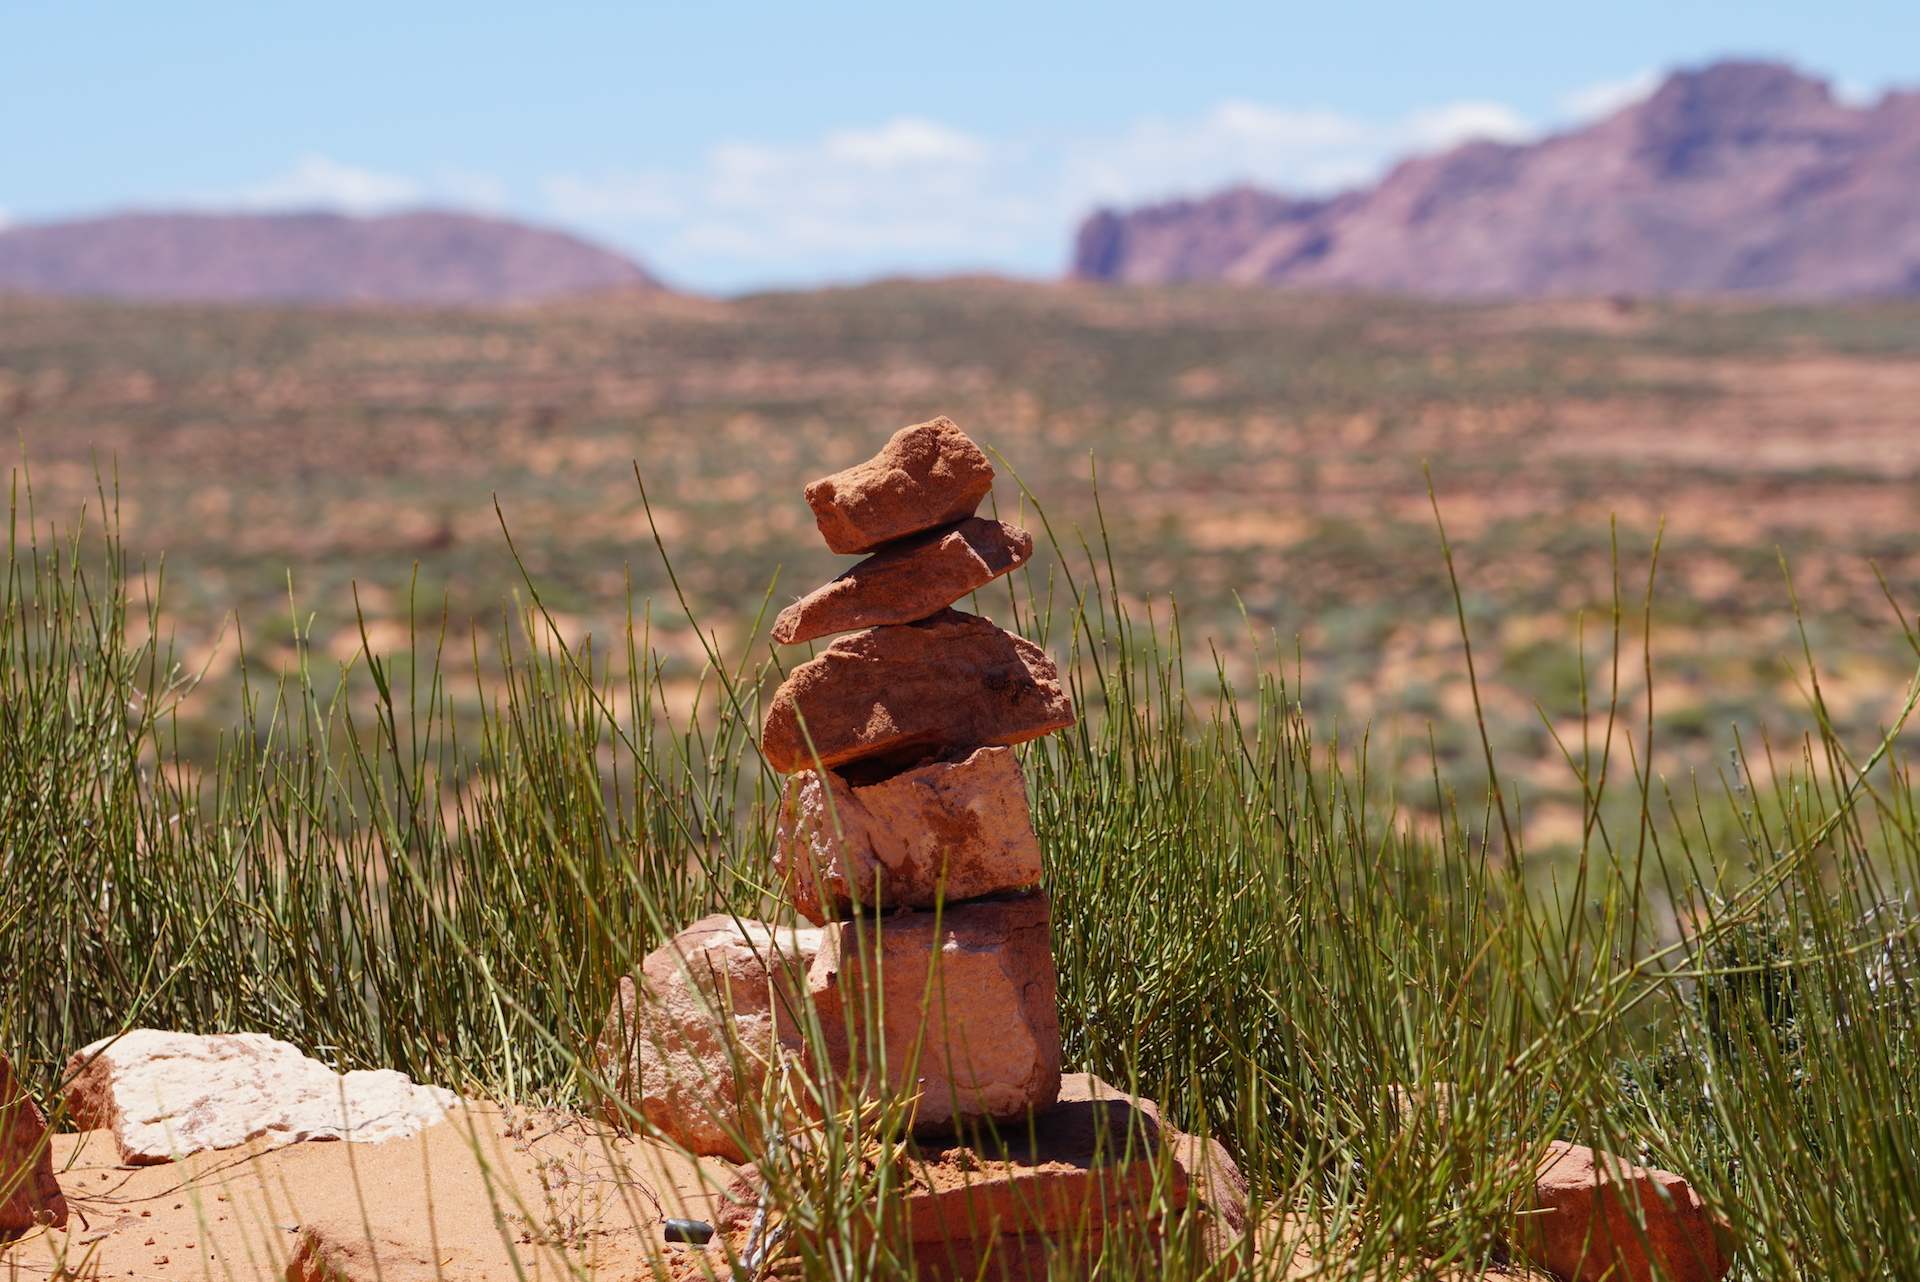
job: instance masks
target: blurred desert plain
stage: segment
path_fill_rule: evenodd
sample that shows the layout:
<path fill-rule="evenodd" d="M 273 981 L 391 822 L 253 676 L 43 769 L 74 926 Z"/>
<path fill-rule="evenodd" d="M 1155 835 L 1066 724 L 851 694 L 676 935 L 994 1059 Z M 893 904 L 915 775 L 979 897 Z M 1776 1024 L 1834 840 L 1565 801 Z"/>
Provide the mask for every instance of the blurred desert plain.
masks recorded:
<path fill-rule="evenodd" d="M 475 709 L 504 642 L 525 644 L 528 591 L 505 534 L 568 642 L 603 659 L 624 652 L 630 612 L 691 708 L 704 659 L 655 550 L 638 480 L 693 612 L 727 657 L 770 653 L 754 619 L 837 569 L 809 530 L 800 484 L 867 454 L 894 428 L 944 412 L 1001 454 L 1043 506 L 1060 555 L 1043 542 L 1029 585 L 1063 611 L 1114 568 L 1135 617 L 1178 618 L 1194 697 L 1205 699 L 1215 665 L 1282 667 L 1322 734 L 1358 746 L 1415 811 L 1437 806 L 1432 770 L 1467 795 L 1485 771 L 1428 477 L 1454 551 L 1489 729 L 1538 847 L 1578 838 L 1578 788 L 1555 743 L 1594 740 L 1616 681 L 1634 731 L 1649 669 L 1658 690 L 1653 763 L 1677 791 L 1722 769 L 1736 741 L 1791 759 L 1813 716 L 1795 599 L 1820 661 L 1817 692 L 1834 724 L 1863 743 L 1895 713 L 1915 649 L 1907 629 L 1920 576 L 1920 303 L 1787 306 L 1613 301 L 1442 304 L 1201 287 L 1138 289 L 957 280 L 702 301 L 652 293 L 500 310 L 376 310 L 0 301 L 0 420 L 15 461 L 13 539 L 48 548 L 109 508 L 162 606 L 182 667 L 181 734 L 202 755 L 242 715 L 241 670 L 261 684 L 306 663 L 326 688 L 366 642 L 424 680 L 436 652 L 455 709 Z"/>

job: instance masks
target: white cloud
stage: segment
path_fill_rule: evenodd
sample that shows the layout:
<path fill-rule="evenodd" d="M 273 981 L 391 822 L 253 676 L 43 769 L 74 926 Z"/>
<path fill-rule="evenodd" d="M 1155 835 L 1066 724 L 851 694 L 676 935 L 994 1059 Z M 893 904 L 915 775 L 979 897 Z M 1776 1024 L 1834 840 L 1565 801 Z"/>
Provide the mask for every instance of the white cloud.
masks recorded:
<path fill-rule="evenodd" d="M 579 220 L 620 219 L 659 221 L 678 217 L 685 209 L 674 189 L 679 179 L 668 173 L 615 173 L 592 176 L 562 174 L 546 178 L 540 186 L 545 200 L 553 213 L 562 218 Z"/>
<path fill-rule="evenodd" d="M 1466 101 L 1414 112 L 1404 123 L 1404 131 L 1408 140 L 1420 149 L 1442 149 L 1470 141 L 1483 140 L 1514 142 L 1526 140 L 1538 132 L 1533 125 L 1514 110 L 1502 104 L 1486 101 Z"/>
<path fill-rule="evenodd" d="M 1578 123 L 1596 120 L 1644 100 L 1652 94 L 1660 82 L 1659 72 L 1649 68 L 1628 76 L 1592 83 L 1562 95 L 1558 104 L 1564 115 Z"/>
<path fill-rule="evenodd" d="M 686 167 L 552 175 L 540 185 L 544 214 L 625 243 L 672 278 L 720 284 L 812 281 L 906 270 L 949 271 L 982 266 L 1041 273 L 1058 271 L 1074 222 L 1096 204 L 1153 200 L 1245 182 L 1297 193 L 1328 193 L 1370 180 L 1401 156 L 1482 137 L 1515 142 L 1538 132 L 1523 116 L 1498 102 L 1465 100 L 1382 120 L 1324 108 L 1232 100 L 1187 119 L 1144 119 L 1109 134 L 986 139 L 927 117 L 903 116 L 786 145 L 742 140 L 719 143 Z"/>
<path fill-rule="evenodd" d="M 254 208 L 327 208 L 353 213 L 368 213 L 422 202 L 427 194 L 424 186 L 412 178 L 382 173 L 345 164 L 317 153 L 302 156 L 290 169 L 270 179 L 232 194 L 231 203 Z"/>
<path fill-rule="evenodd" d="M 9 213 L 4 207 L 0 207 L 0 230 L 4 230 L 12 224 L 12 219 Z"/>
<path fill-rule="evenodd" d="M 1864 108 L 1876 105 L 1885 91 L 1863 81 L 1843 78 L 1832 86 L 1835 99 L 1844 105 L 1856 108 Z"/>
<path fill-rule="evenodd" d="M 826 136 L 820 151 L 829 159 L 879 169 L 896 169 L 928 164 L 979 164 L 989 156 L 987 144 L 967 134 L 920 118 L 900 117 L 874 129 L 837 131 Z"/>
<path fill-rule="evenodd" d="M 388 173 L 344 163 L 320 153 L 307 153 L 282 172 L 256 184 L 231 191 L 207 194 L 188 202 L 201 206 L 248 209 L 321 209 L 361 215 L 429 205 L 497 212 L 508 205 L 511 196 L 505 183 L 495 176 L 457 169 L 443 170 L 426 179 Z"/>

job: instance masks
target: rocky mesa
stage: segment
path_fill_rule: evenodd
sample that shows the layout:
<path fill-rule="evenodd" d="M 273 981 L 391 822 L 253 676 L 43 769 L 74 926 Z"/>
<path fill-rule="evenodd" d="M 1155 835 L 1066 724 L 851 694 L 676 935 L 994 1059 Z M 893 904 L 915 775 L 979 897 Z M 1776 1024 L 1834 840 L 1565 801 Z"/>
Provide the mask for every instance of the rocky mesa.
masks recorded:
<path fill-rule="evenodd" d="M 615 290 L 660 290 L 660 282 L 639 265 L 613 251 L 563 232 L 501 219 L 445 211 L 423 210 L 365 217 L 326 212 L 272 213 L 133 213 L 0 229 L 0 291 L 72 296 L 156 300 L 336 303 L 481 304 L 525 301 Z"/>
<path fill-rule="evenodd" d="M 1071 272 L 1080 279 L 1120 283 L 1211 281 L 1468 297 L 1628 294 L 1740 294 L 1802 299 L 1920 294 L 1920 91 L 1891 93 L 1864 107 L 1843 102 L 1826 82 L 1776 63 L 1731 61 L 1672 74 L 1648 97 L 1589 125 L 1524 143 L 1475 142 L 1400 163 L 1377 184 L 1322 199 L 1303 199 L 1242 187 L 1206 197 L 1094 214 L 1079 227 Z"/>

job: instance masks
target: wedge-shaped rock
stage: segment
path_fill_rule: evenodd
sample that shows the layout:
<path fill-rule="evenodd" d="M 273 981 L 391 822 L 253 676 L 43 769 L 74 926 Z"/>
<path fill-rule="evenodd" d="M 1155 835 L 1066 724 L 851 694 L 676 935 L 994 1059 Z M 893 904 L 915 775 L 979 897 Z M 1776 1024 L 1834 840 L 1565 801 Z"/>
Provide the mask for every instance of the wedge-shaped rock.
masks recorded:
<path fill-rule="evenodd" d="M 80 1129 L 112 1129 L 123 1163 L 138 1164 L 165 1162 L 197 1152 L 230 1148 L 260 1137 L 272 1143 L 338 1139 L 368 1143 L 408 1137 L 443 1120 L 457 1098 L 449 1091 L 419 1084 L 393 1070 L 353 1071 L 340 1075 L 287 1043 L 257 1033 L 202 1035 L 143 1029 L 90 1045 L 69 1060 L 68 1112 Z"/>
<path fill-rule="evenodd" d="M 1063 1262 L 1092 1264 L 1111 1233 L 1124 1239 L 1126 1258 L 1160 1272 L 1228 1277 L 1250 1252 L 1246 1183 L 1222 1144 L 1180 1132 L 1164 1122 L 1154 1101 L 1130 1095 L 1089 1074 L 1066 1074 L 1055 1106 L 989 1134 L 972 1127 L 964 1138 L 924 1139 L 908 1151 L 883 1224 L 902 1254 L 911 1254 L 921 1278 L 1040 1282 L 1062 1275 Z M 717 1219 L 721 1232 L 736 1242 L 750 1229 L 760 1187 L 749 1171 L 737 1180 Z M 1177 1245 L 1192 1253 L 1178 1269 L 1169 1249 Z"/>
<path fill-rule="evenodd" d="M 814 749 L 820 765 L 831 768 L 866 758 L 945 757 L 980 746 L 1010 746 L 1071 725 L 1075 717 L 1053 661 L 1038 647 L 977 616 L 947 610 L 911 625 L 867 629 L 838 639 L 823 652 L 794 669 L 772 699 L 763 727 L 762 754 L 775 769 L 786 774 L 815 765 Z"/>
<path fill-rule="evenodd" d="M 1715 1220 L 1683 1177 L 1666 1171 L 1640 1167 L 1605 1152 L 1557 1140 L 1549 1145 L 1538 1166 L 1535 1191 L 1536 1213 L 1523 1217 L 1518 1244 L 1533 1262 L 1559 1278 L 1580 1282 L 1648 1282 L 1656 1276 L 1669 1282 L 1716 1282 L 1729 1268 Z"/>
<path fill-rule="evenodd" d="M 781 644 L 796 644 L 823 636 L 873 626 L 909 623 L 931 616 L 1030 559 L 1034 540 L 1029 532 L 999 521 L 973 517 L 947 528 L 933 531 L 890 545 L 784 609 L 773 626 L 772 637 Z"/>
<path fill-rule="evenodd" d="M 789 777 L 776 832 L 775 865 L 798 912 L 816 924 L 846 918 L 865 906 L 882 909 L 921 908 L 1037 886 L 1041 876 L 1041 854 L 1032 826 L 1024 778 L 1010 748 L 982 748 L 960 761 L 931 763 L 865 786 L 852 783 L 835 771 L 802 770 Z"/>
<path fill-rule="evenodd" d="M 695 922 L 646 957 L 637 975 L 623 978 L 594 1055 L 599 1072 L 620 1098 L 660 1131 L 694 1153 L 744 1162 L 756 1141 L 754 1109 L 741 1106 L 756 1096 L 781 1029 L 791 1028 L 795 1003 L 805 1000 L 807 968 L 822 943 L 821 931 L 784 929 L 768 923 L 715 914 Z M 611 1101 L 604 1112 L 615 1121 L 626 1115 Z"/>
<path fill-rule="evenodd" d="M 68 1208 L 54 1171 L 46 1121 L 34 1098 L 19 1084 L 6 1057 L 0 1054 L 0 1242 L 38 1226 L 62 1227 L 67 1223 Z"/>
<path fill-rule="evenodd" d="M 954 905 L 938 913 L 909 913 L 828 926 L 807 981 L 834 1070 L 871 1089 L 921 1093 L 916 1125 L 936 1129 L 967 1119 L 1019 1120 L 1054 1103 L 1061 1084 L 1061 1045 L 1046 896 L 1038 894 Z M 885 1045 L 886 1081 L 877 1080 L 869 1045 Z M 868 1039 L 865 1021 L 877 1013 L 883 1022 L 877 1038 Z"/>
<path fill-rule="evenodd" d="M 898 430 L 874 458 L 806 485 L 804 493 L 819 529 L 832 552 L 844 554 L 866 553 L 897 539 L 971 516 L 991 489 L 994 472 L 984 453 L 949 419 L 942 417 Z"/>
<path fill-rule="evenodd" d="M 1246 1247 L 1248 1186 L 1222 1144 L 1183 1133 L 1165 1123 L 1153 1101 L 1132 1096 L 1087 1073 L 1064 1075 L 1057 1103 L 1026 1125 L 954 1145 L 923 1145 L 909 1163 L 900 1201 L 905 1233 L 924 1276 L 1047 1278 L 1047 1256 L 1078 1243 L 1092 1262 L 1104 1233 L 1119 1232 L 1157 1256 L 1175 1239 L 1196 1253 L 1194 1273 L 1210 1266 L 1223 1276 Z"/>

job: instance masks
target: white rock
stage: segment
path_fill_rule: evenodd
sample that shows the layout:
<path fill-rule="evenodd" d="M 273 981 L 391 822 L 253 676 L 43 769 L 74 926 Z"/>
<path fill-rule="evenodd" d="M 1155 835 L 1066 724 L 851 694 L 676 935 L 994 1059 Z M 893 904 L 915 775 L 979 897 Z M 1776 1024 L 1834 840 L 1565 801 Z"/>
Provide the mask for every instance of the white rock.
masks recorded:
<path fill-rule="evenodd" d="M 373 1142 L 410 1137 L 441 1121 L 458 1099 L 450 1090 L 420 1085 L 393 1069 L 337 1073 L 287 1043 L 256 1033 L 201 1035 L 142 1029 L 92 1044 L 69 1060 L 69 1114 L 81 1129 L 112 1129 L 123 1162 L 147 1165 L 263 1139 L 275 1145 L 307 1140 Z"/>

